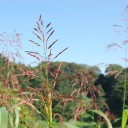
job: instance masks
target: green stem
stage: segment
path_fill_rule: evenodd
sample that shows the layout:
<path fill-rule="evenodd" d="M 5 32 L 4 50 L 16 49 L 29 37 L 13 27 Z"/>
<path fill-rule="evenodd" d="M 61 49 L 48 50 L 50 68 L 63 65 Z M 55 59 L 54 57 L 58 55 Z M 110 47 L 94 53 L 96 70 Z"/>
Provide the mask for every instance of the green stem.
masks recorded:
<path fill-rule="evenodd" d="M 126 84 L 125 82 L 124 87 L 125 85 L 124 90 L 123 102 L 122 113 L 122 126 L 121 124 L 122 128 L 125 128 L 123 126 L 123 122 L 125 119 L 124 120 L 125 116 L 124 118 L 125 105 L 126 95 Z"/>
<path fill-rule="evenodd" d="M 126 85 L 127 83 L 126 78 L 127 80 L 126 75 L 127 77 L 126 68 L 125 66 L 125 77 L 124 86 L 124 90 L 123 101 L 122 114 L 122 125 L 121 123 L 122 128 L 125 128 L 123 126 L 123 122 L 125 117 L 124 116 L 125 105 L 126 95 Z"/>
<path fill-rule="evenodd" d="M 122 113 L 122 117 L 121 128 L 124 128 L 125 126 L 124 127 L 123 122 L 125 119 L 124 113 L 125 109 L 126 96 L 126 92 L 127 80 L 127 68 L 126 70 L 127 66 L 127 60 L 125 60 L 125 65 L 124 78 L 124 83 L 123 90 L 124 88 L 123 101 Z M 127 42 L 125 45 L 125 59 L 127 59 L 127 51 L 128 53 L 127 48 Z M 127 34 L 128 34 L 126 29 L 126 42 L 127 40 Z M 126 28 L 128 26 L 128 22 L 127 21 Z"/>
<path fill-rule="evenodd" d="M 125 128 L 124 127 L 123 123 L 125 119 L 124 115 L 125 107 L 126 97 L 126 93 L 127 79 L 127 71 L 126 66 L 127 68 L 127 63 L 125 59 L 125 68 L 124 79 L 124 86 L 123 87 L 124 91 L 122 92 L 124 92 L 123 96 L 123 100 L 122 113 L 122 117 L 121 128 Z M 127 42 L 125 45 L 125 58 L 126 60 L 127 58 Z M 127 31 L 126 33 L 126 42 L 127 40 Z"/>

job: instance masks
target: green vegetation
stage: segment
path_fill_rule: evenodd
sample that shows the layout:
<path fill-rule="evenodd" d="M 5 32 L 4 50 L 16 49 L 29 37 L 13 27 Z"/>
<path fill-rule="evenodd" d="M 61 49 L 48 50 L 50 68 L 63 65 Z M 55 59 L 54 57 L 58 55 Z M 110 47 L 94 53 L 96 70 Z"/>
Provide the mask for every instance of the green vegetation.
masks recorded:
<path fill-rule="evenodd" d="M 40 15 L 37 22 L 36 21 L 37 26 L 32 32 L 36 38 L 36 41 L 30 40 L 29 41 L 38 48 L 43 49 L 43 53 L 39 53 L 36 51 L 24 51 L 36 60 L 39 64 L 35 66 L 27 66 L 21 63 L 16 63 L 15 61 L 17 57 L 21 60 L 21 55 L 17 52 L 13 54 L 8 51 L 4 52 L 0 54 L 0 128 L 113 128 L 128 128 L 128 96 L 127 79 L 128 68 L 126 67 L 124 68 L 119 65 L 115 64 L 110 64 L 106 69 L 106 74 L 102 74 L 100 70 L 97 66 L 79 65 L 74 63 L 62 62 L 54 62 L 52 61 L 69 48 L 65 48 L 56 55 L 54 56 L 52 53 L 52 46 L 59 40 L 55 40 L 51 44 L 49 40 L 50 40 L 55 31 L 51 26 L 51 22 L 45 27 L 41 18 Z M 15 36 L 17 37 L 17 33 Z"/>
<path fill-rule="evenodd" d="M 116 79 L 114 74 L 109 75 L 105 75 L 101 73 L 98 67 L 92 67 L 85 65 L 80 65 L 72 63 L 63 62 L 59 75 L 56 81 L 55 94 L 53 98 L 52 105 L 52 113 L 54 113 L 53 120 L 49 127 L 63 127 L 60 125 L 65 124 L 65 127 L 70 127 L 70 125 L 75 128 L 76 127 L 108 127 L 102 116 L 100 116 L 100 111 L 104 113 L 107 118 L 112 122 L 113 127 L 121 126 L 122 103 L 123 101 L 123 88 L 122 86 L 124 82 L 123 79 L 124 75 L 123 71 L 125 70 L 121 66 L 117 65 L 111 65 L 106 68 L 106 74 L 109 68 L 109 72 L 110 71 L 118 70 L 123 72 L 120 75 L 118 75 Z M 41 78 L 45 78 L 44 70 L 40 68 L 44 66 L 47 62 L 41 62 L 38 66 L 32 67 L 28 67 L 21 64 L 13 64 L 14 68 L 13 69 L 13 76 L 15 76 L 20 84 L 20 91 L 16 82 L 8 82 L 8 84 L 1 82 L 0 97 L 1 98 L 0 103 L 1 107 L 6 107 L 8 111 L 8 121 L 10 122 L 8 127 L 15 127 L 17 121 L 18 127 L 25 128 L 29 127 L 30 128 L 36 127 L 47 126 L 46 120 L 43 114 L 42 104 L 39 96 L 33 91 L 41 90 L 43 87 L 43 83 Z M 51 62 L 49 70 L 50 71 L 49 76 L 49 83 L 52 83 L 53 77 L 52 73 L 56 73 L 57 69 L 61 62 Z M 1 81 L 6 80 L 7 74 L 11 69 L 10 67 L 6 73 L 4 69 L 1 73 Z M 32 73 L 35 71 L 35 77 L 33 74 L 20 75 L 27 73 L 28 69 Z M 4 59 L 3 61 L 4 63 L 5 58 L 1 58 L 1 60 Z M 127 100 L 128 98 L 126 96 L 126 103 L 128 102 Z M 97 109 L 97 113 L 93 113 L 96 111 Z M 37 73 L 40 69 L 42 70 Z M 45 95 L 45 92 L 42 93 Z M 98 111 L 99 115 L 97 116 Z M 61 122 L 62 124 L 58 123 Z"/>

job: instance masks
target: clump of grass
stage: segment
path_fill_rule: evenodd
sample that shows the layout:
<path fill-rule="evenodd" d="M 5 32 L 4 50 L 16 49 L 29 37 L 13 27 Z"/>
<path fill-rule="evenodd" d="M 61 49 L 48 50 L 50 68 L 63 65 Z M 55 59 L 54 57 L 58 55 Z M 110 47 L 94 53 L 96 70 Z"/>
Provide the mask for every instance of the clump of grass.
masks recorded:
<path fill-rule="evenodd" d="M 59 93 L 56 93 L 55 88 L 58 76 L 59 75 L 62 63 L 61 61 L 57 69 L 53 72 L 50 71 L 50 62 L 54 59 L 56 58 L 69 48 L 68 47 L 59 52 L 57 55 L 53 56 L 52 52 L 52 48 L 54 45 L 58 40 L 59 39 L 57 39 L 51 43 L 49 43 L 51 36 L 54 34 L 55 30 L 54 31 L 52 26 L 51 28 L 51 22 L 46 25 L 46 27 L 45 27 L 41 17 L 41 15 L 40 15 L 36 24 L 37 25 L 32 32 L 38 40 L 38 41 L 29 40 L 34 46 L 35 44 L 35 51 L 25 51 L 27 54 L 34 58 L 35 58 L 36 61 L 41 62 L 43 61 L 44 62 L 44 66 L 42 67 L 40 67 L 40 69 L 33 72 L 32 71 L 32 75 L 30 72 L 30 75 L 36 78 L 38 78 L 42 80 L 42 85 L 40 88 L 36 88 L 36 86 L 35 84 L 35 88 L 31 87 L 29 87 L 25 88 L 22 92 L 22 96 L 25 98 L 20 99 L 16 99 L 19 100 L 19 105 L 24 104 L 28 105 L 30 107 L 35 110 L 42 115 L 45 120 L 47 123 L 49 128 L 52 128 L 53 122 L 53 117 L 54 119 L 57 115 L 60 119 L 61 124 L 63 124 L 61 115 L 59 113 L 55 113 L 53 114 L 52 108 L 53 100 L 57 99 L 56 98 L 64 101 L 65 98 L 74 100 L 73 99 L 70 95 L 70 97 L 65 96 L 60 98 L 59 99 L 60 95 Z M 42 48 L 44 52 L 42 56 L 39 52 L 38 53 L 36 48 Z M 42 77 L 38 76 L 43 70 L 44 74 Z M 53 76 L 52 77 L 52 81 L 53 82 L 49 81 L 49 75 Z M 25 73 L 26 76 L 27 74 L 27 72 L 23 72 Z M 24 73 L 20 74 L 18 74 L 22 76 L 23 74 Z M 43 29 L 45 29 L 46 33 L 45 33 Z M 38 107 L 38 108 L 36 107 L 37 105 Z"/>

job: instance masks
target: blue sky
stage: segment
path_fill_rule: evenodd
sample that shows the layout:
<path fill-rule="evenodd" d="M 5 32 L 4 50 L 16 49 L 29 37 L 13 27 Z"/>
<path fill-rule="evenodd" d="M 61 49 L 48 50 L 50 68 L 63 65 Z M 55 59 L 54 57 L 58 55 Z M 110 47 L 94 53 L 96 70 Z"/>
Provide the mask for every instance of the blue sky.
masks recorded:
<path fill-rule="evenodd" d="M 57 38 L 59 39 L 55 45 L 53 51 L 55 55 L 66 47 L 70 48 L 55 60 L 57 61 L 61 61 L 74 62 L 80 64 L 86 64 L 91 66 L 96 65 L 100 63 L 110 64 L 111 63 L 115 63 L 120 64 L 124 67 L 124 63 L 121 58 L 124 58 L 124 50 L 119 50 L 106 52 L 107 50 L 106 46 L 113 43 L 120 43 L 126 39 L 125 33 L 121 35 L 116 33 L 112 30 L 114 30 L 113 25 L 116 24 L 120 24 L 124 27 L 126 23 L 121 21 L 120 18 L 125 6 L 128 4 L 127 0 L 34 0 L 23 0 L 19 1 L 15 0 L 0 0 L 0 33 L 4 32 L 11 33 L 16 29 L 17 32 L 22 33 L 22 39 L 23 51 L 30 50 L 37 50 L 37 48 L 31 44 L 28 40 L 33 39 L 33 35 L 31 31 L 36 25 L 37 17 L 41 14 L 43 20 L 45 24 L 49 23 L 51 21 L 53 26 L 55 30 L 55 33 L 53 37 L 53 40 Z M 23 52 L 24 61 L 27 65 L 33 61 L 33 59 Z M 103 66 L 100 67 L 103 69 Z"/>

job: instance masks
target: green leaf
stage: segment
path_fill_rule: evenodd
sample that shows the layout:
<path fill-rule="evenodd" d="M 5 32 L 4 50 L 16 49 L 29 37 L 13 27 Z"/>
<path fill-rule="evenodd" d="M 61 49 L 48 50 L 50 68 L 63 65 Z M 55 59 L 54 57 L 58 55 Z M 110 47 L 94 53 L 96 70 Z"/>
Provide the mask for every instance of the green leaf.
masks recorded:
<path fill-rule="evenodd" d="M 5 107 L 0 107 L 0 128 L 7 128 L 8 126 L 8 113 Z"/>
<path fill-rule="evenodd" d="M 54 127 L 58 125 L 59 124 L 53 121 L 50 123 L 51 128 L 52 127 Z"/>
<path fill-rule="evenodd" d="M 16 105 L 15 108 L 15 127 L 18 128 L 19 124 L 19 112 L 18 105 Z"/>
<path fill-rule="evenodd" d="M 103 117 L 106 121 L 107 122 L 108 128 L 112 128 L 112 124 L 111 123 L 107 117 L 102 111 L 98 110 L 90 110 L 90 111 L 99 115 Z"/>
<path fill-rule="evenodd" d="M 122 128 L 125 128 L 128 118 L 128 109 L 126 109 L 123 111 L 122 124 Z"/>
<path fill-rule="evenodd" d="M 97 128 L 98 126 L 98 124 L 97 123 L 92 121 L 93 122 L 88 121 L 90 122 L 86 122 L 76 121 L 76 123 L 75 124 L 80 127 L 84 127 L 93 128 Z"/>
<path fill-rule="evenodd" d="M 78 128 L 78 127 L 71 123 L 67 122 L 63 123 L 68 127 L 66 128 Z"/>
<path fill-rule="evenodd" d="M 10 111 L 9 114 L 9 118 L 10 126 L 13 127 L 14 127 L 13 122 L 13 111 Z"/>

